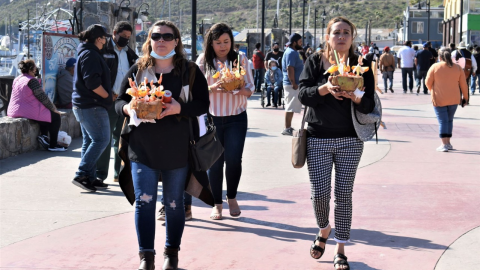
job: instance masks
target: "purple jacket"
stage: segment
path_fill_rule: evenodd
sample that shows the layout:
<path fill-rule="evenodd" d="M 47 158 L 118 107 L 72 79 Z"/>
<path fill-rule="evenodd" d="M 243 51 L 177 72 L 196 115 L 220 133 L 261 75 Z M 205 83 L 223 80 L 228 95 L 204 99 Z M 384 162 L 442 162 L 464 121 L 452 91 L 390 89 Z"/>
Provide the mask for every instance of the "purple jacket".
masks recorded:
<path fill-rule="evenodd" d="M 7 111 L 7 115 L 13 118 L 25 118 L 45 122 L 51 122 L 51 115 L 50 110 L 43 105 L 34 95 L 32 90 L 28 86 L 28 82 L 32 79 L 36 79 L 28 74 L 22 74 L 14 80 L 12 88 L 12 93 Z"/>

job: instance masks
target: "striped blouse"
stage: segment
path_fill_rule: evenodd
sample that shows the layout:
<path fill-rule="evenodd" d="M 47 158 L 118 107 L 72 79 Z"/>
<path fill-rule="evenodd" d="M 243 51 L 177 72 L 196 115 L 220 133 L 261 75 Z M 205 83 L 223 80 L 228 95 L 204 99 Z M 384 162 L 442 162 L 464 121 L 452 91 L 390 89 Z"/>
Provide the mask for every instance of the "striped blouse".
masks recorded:
<path fill-rule="evenodd" d="M 216 93 L 210 92 L 209 96 L 210 100 L 210 106 L 209 111 L 211 115 L 216 116 L 222 117 L 227 116 L 237 115 L 247 110 L 247 97 L 239 94 L 235 95 L 231 93 L 215 92 Z M 245 58 L 246 65 L 245 69 L 247 71 L 244 77 L 246 83 L 245 88 L 251 90 L 252 92 L 256 90 L 255 89 L 253 77 L 250 65 L 244 54 L 241 54 L 241 62 Z M 215 79 L 210 75 L 206 75 L 204 68 L 204 54 L 200 54 L 196 62 L 205 76 L 209 85 L 213 84 L 219 79 Z M 217 61 L 218 60 L 214 59 L 215 67 L 218 71 Z M 229 61 L 226 62 L 227 66 L 230 65 Z"/>

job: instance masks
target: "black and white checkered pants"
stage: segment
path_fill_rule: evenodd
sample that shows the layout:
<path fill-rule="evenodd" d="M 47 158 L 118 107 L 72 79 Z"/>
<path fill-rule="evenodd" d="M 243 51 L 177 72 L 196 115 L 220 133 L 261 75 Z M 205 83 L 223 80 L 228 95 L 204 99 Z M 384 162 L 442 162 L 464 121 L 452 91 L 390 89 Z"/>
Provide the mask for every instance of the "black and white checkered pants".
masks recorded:
<path fill-rule="evenodd" d="M 334 240 L 340 243 L 346 243 L 350 238 L 350 232 L 352 217 L 352 194 L 355 177 L 359 162 L 363 152 L 364 143 L 357 138 L 350 137 L 325 139 L 311 137 L 307 139 L 307 163 L 309 172 L 311 187 L 311 198 L 318 226 L 321 229 L 327 228 L 329 224 L 329 218 L 331 191 L 331 176 L 333 164 L 335 164 L 335 180 L 334 199 L 335 207 L 334 211 L 335 221 L 335 236 Z"/>

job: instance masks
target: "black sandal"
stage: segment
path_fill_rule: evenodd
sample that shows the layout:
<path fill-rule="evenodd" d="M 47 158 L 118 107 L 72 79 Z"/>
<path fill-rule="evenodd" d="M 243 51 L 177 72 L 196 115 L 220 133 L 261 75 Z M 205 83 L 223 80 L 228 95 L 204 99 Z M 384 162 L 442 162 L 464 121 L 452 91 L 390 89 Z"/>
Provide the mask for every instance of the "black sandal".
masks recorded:
<path fill-rule="evenodd" d="M 311 244 L 310 253 L 311 257 L 315 259 L 319 259 L 323 256 L 326 246 L 323 248 L 319 246 L 318 247 L 315 243 L 317 240 L 322 243 L 325 243 L 325 245 L 328 238 L 328 237 L 326 238 L 320 237 L 319 234 L 316 234 L 316 239 L 314 240 L 312 246 Z M 321 252 L 321 253 L 320 257 L 316 258 L 315 258 L 312 253 L 313 249 L 315 251 Z M 330 236 L 331 231 L 330 229 L 329 236 Z"/>
<path fill-rule="evenodd" d="M 333 259 L 335 269 L 337 269 L 336 265 L 345 266 L 347 266 L 347 268 L 343 268 L 342 270 L 350 270 L 349 263 L 347 261 L 347 257 L 344 255 L 339 253 L 334 256 L 334 261 Z M 340 259 L 336 261 L 337 258 L 341 258 Z"/>

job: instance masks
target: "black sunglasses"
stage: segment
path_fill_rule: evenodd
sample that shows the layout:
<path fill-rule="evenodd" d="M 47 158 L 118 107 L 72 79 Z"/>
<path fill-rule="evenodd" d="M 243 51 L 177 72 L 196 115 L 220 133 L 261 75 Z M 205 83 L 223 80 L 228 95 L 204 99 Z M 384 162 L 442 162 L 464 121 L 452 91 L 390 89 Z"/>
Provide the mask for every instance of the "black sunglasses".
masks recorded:
<path fill-rule="evenodd" d="M 152 33 L 151 35 L 151 39 L 155 41 L 159 41 L 162 37 L 164 41 L 171 41 L 175 38 L 174 34 L 170 33 L 163 33 L 165 34 L 157 33 Z"/>

